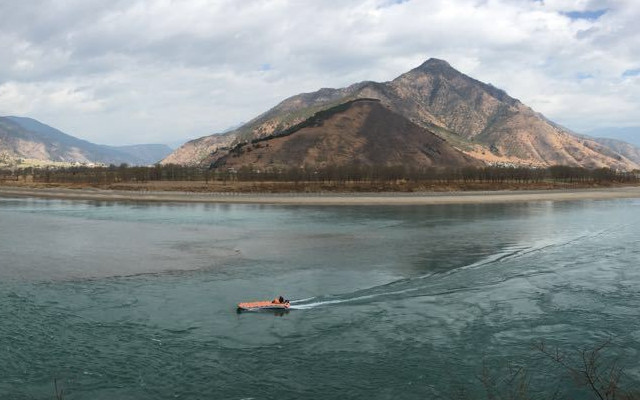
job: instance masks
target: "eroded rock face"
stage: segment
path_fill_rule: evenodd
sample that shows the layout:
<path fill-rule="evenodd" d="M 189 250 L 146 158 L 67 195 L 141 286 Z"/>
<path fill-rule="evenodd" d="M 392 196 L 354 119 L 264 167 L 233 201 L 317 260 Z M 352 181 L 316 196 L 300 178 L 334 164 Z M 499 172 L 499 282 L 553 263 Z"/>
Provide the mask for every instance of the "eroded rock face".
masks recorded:
<path fill-rule="evenodd" d="M 213 135 L 187 143 L 162 162 L 193 165 L 207 165 L 226 156 L 229 150 L 240 144 L 278 135 L 302 124 L 318 112 L 358 99 L 376 99 L 396 115 L 401 116 L 409 122 L 436 134 L 460 151 L 478 160 L 488 163 L 505 163 L 530 166 L 546 166 L 558 164 L 587 167 L 608 167 L 629 170 L 638 168 L 638 160 L 627 158 L 632 152 L 620 153 L 604 144 L 574 134 L 553 123 L 501 90 L 460 73 L 443 60 L 432 59 L 390 82 L 381 83 L 365 81 L 340 89 L 322 89 L 316 92 L 299 94 L 283 101 L 275 107 L 235 130 L 224 135 Z M 355 146 L 348 152 L 354 160 L 362 157 Z M 399 132 L 393 132 L 394 140 L 409 140 Z M 376 139 L 393 147 L 385 135 Z M 321 153 L 330 149 L 316 149 L 311 152 Z M 326 159 L 336 159 L 336 155 L 326 155 Z M 408 156 L 406 163 L 416 161 Z M 296 162 L 292 153 L 290 164 Z"/>
<path fill-rule="evenodd" d="M 431 59 L 415 69 L 399 77 L 390 83 L 407 106 L 399 112 L 404 115 L 427 124 L 432 123 L 455 133 L 464 139 L 480 145 L 480 151 L 469 153 L 486 161 L 545 166 L 557 164 L 587 167 L 611 167 L 621 169 L 632 169 L 637 167 L 637 161 L 632 160 L 588 138 L 582 138 L 554 124 L 516 99 L 510 97 L 503 91 L 462 74 L 443 61 Z"/>

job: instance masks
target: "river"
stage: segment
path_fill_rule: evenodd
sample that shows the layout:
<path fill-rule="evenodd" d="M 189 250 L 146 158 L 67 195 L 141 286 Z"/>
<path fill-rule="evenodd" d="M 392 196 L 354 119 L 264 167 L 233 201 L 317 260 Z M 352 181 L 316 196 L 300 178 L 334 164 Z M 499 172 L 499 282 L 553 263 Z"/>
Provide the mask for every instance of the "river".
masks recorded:
<path fill-rule="evenodd" d="M 565 362 L 580 368 L 580 351 L 608 343 L 601 353 L 603 365 L 615 359 L 624 370 L 623 387 L 640 385 L 640 200 L 622 200 L 425 206 L 294 206 L 140 203 L 0 198 L 0 399 L 53 399 L 55 380 L 65 399 L 393 399 L 484 398 L 488 391 L 510 392 L 524 375 L 530 393 L 550 398 L 554 392 L 584 398 L 588 393 L 566 370 L 535 347 L 541 341 L 566 355 Z M 283 314 L 262 312 L 236 313 L 235 303 L 270 298 L 281 294 L 292 301 L 292 310 Z M 509 381 L 513 371 L 522 373 Z"/>

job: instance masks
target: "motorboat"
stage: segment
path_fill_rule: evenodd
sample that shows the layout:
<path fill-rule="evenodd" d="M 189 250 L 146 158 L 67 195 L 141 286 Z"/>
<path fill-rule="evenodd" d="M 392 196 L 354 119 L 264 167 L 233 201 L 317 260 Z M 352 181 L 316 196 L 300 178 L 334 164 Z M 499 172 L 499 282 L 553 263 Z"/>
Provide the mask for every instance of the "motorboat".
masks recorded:
<path fill-rule="evenodd" d="M 239 311 L 248 311 L 271 310 L 288 310 L 290 307 L 289 301 L 284 301 L 280 302 L 278 299 L 271 301 L 265 301 L 243 302 L 238 304 L 237 307 Z"/>

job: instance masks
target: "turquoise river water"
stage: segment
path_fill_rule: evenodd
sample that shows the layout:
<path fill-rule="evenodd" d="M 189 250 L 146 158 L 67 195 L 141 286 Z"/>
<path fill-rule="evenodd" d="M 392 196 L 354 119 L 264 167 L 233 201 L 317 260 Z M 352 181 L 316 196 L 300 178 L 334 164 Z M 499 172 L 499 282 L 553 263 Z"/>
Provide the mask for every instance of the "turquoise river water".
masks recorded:
<path fill-rule="evenodd" d="M 514 370 L 524 371 L 532 395 L 550 399 L 556 390 L 567 397 L 588 398 L 588 392 L 566 371 L 534 348 L 538 340 L 565 353 L 567 362 L 580 362 L 579 352 L 609 342 L 603 353 L 603 364 L 615 360 L 625 369 L 621 382 L 626 389 L 640 385 L 640 200 L 525 203 L 496 205 L 318 207 L 194 204 L 155 204 L 0 198 L 0 399 L 53 399 L 55 379 L 65 399 L 422 399 L 485 398 L 488 390 L 481 378 L 489 376 L 499 392 L 507 393 L 518 383 L 507 379 Z M 273 298 L 279 294 L 292 299 L 292 310 L 284 314 L 262 312 L 236 313 L 236 302 Z"/>

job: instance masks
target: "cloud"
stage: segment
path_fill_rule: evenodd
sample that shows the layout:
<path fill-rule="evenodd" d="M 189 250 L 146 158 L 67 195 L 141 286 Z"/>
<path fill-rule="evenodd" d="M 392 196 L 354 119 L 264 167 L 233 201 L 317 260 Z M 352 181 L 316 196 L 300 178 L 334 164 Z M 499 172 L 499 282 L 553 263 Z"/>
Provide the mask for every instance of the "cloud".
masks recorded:
<path fill-rule="evenodd" d="M 0 14 L 9 16 L 0 29 L 0 115 L 29 115 L 82 138 L 101 143 L 173 142 L 213 133 L 250 119 L 289 96 L 326 87 L 339 87 L 363 80 L 387 81 L 433 57 L 444 58 L 463 72 L 501 88 L 556 121 L 578 131 L 601 126 L 640 125 L 640 84 L 637 73 L 640 53 L 640 4 L 634 0 L 436 0 L 424 1 L 350 0 L 321 2 L 274 0 L 214 0 L 146 0 L 110 1 L 86 0 L 17 2 L 0 0 Z"/>

